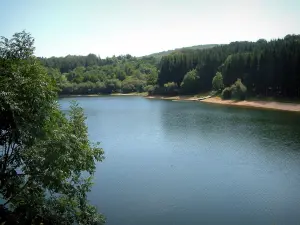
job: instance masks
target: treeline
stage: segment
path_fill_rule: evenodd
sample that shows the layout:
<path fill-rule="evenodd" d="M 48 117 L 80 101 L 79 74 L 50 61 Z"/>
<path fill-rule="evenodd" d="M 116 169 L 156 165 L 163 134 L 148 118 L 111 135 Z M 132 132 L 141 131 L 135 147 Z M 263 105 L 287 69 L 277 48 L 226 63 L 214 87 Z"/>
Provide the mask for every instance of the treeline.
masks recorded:
<path fill-rule="evenodd" d="M 60 89 L 60 94 L 66 95 L 79 94 L 108 94 L 118 92 L 126 93 L 135 92 L 144 92 L 154 88 L 153 87 L 157 82 L 158 73 L 157 66 L 157 60 L 153 57 L 144 57 L 141 59 L 129 55 L 114 57 L 103 59 L 93 54 L 89 54 L 88 56 L 73 56 L 44 58 L 40 58 L 43 65 L 47 67 L 49 75 L 55 79 Z"/>
<path fill-rule="evenodd" d="M 156 58 L 151 56 L 138 58 L 127 55 L 103 59 L 93 54 L 86 56 L 69 56 L 61 58 L 54 57 L 50 58 L 41 58 L 42 63 L 48 68 L 48 72 L 58 82 L 62 94 L 91 94 L 120 92 L 124 93 L 148 91 L 152 95 L 195 94 L 201 92 L 205 92 L 215 89 L 221 92 L 224 98 L 244 98 L 249 96 L 295 97 L 300 98 L 300 35 L 288 35 L 282 39 L 268 41 L 261 39 L 255 42 L 235 42 L 225 45 L 219 45 L 211 48 L 198 50 L 190 49 L 181 49 L 161 58 L 158 63 Z"/>
<path fill-rule="evenodd" d="M 239 98 L 245 98 L 246 96 L 265 96 L 300 97 L 300 35 L 288 35 L 283 39 L 268 41 L 261 39 L 256 42 L 234 42 L 227 45 L 223 45 L 208 49 L 182 52 L 178 52 L 162 57 L 160 64 L 160 71 L 158 77 L 158 84 L 152 94 L 174 94 L 178 93 L 187 94 L 209 91 L 213 89 L 213 79 L 218 71 L 221 75 L 221 79 L 224 85 L 220 86 L 221 91 L 224 87 L 223 98 L 230 98 L 236 93 L 241 93 Z M 189 85 L 186 84 L 188 80 Z"/>

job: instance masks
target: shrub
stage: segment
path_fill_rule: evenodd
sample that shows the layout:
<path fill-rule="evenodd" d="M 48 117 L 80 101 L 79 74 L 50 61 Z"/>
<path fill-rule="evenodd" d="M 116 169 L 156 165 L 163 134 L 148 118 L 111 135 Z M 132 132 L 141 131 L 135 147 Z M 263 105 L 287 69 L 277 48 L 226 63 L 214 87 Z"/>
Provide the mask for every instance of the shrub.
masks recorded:
<path fill-rule="evenodd" d="M 153 85 L 146 85 L 148 86 L 144 87 L 144 91 L 149 93 L 148 94 L 148 95 L 152 95 L 155 89 L 155 86 Z"/>
<path fill-rule="evenodd" d="M 170 82 L 165 84 L 164 85 L 164 91 L 166 95 L 177 95 L 178 93 L 178 87 L 176 83 L 174 82 Z"/>
<path fill-rule="evenodd" d="M 223 81 L 223 77 L 221 73 L 219 72 L 217 72 L 212 81 L 213 90 L 219 91 L 223 89 L 224 87 Z"/>
<path fill-rule="evenodd" d="M 223 89 L 222 93 L 221 96 L 222 94 L 222 99 L 226 100 L 227 99 L 231 99 L 232 91 L 231 87 L 225 87 L 227 88 Z"/>
<path fill-rule="evenodd" d="M 246 86 L 241 82 L 241 79 L 237 79 L 237 80 L 234 84 L 229 87 L 227 87 L 222 91 L 222 95 L 221 93 L 223 99 L 229 99 L 233 98 L 239 100 L 245 100 L 246 96 L 247 90 Z"/>
<path fill-rule="evenodd" d="M 237 81 L 231 86 L 232 92 L 232 97 L 239 100 L 245 100 L 246 96 L 247 90 L 246 86 L 241 82 L 241 79 L 237 79 Z"/>

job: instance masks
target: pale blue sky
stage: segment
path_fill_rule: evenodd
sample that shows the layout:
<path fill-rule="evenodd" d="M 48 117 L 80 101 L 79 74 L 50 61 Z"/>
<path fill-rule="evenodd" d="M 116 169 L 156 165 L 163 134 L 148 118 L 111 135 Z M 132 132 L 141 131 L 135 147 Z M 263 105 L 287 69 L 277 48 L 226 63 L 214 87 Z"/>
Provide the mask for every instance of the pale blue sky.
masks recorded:
<path fill-rule="evenodd" d="M 253 41 L 263 37 L 268 40 L 284 36 L 291 33 L 300 34 L 300 0 L 181 0 L 0 0 L 0 36 L 10 37 L 13 33 L 25 30 L 31 33 L 36 40 L 36 56 L 64 56 L 69 54 L 84 55 L 95 53 L 103 58 L 111 55 L 130 54 L 136 56 L 141 56 L 156 52 L 192 45 L 228 43 L 232 41 L 245 40 Z"/>

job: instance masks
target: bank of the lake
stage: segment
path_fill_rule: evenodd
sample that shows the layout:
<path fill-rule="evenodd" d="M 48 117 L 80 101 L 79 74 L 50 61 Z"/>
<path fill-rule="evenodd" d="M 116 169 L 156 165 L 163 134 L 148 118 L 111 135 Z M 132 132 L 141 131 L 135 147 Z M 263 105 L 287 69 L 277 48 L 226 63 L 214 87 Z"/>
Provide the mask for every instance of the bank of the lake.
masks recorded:
<path fill-rule="evenodd" d="M 141 96 L 150 99 L 172 100 L 173 101 L 198 101 L 204 103 L 208 103 L 225 105 L 243 107 L 249 107 L 265 109 L 280 110 L 285 111 L 300 112 L 300 102 L 281 102 L 273 100 L 258 100 L 260 99 L 250 100 L 239 101 L 233 100 L 224 100 L 219 97 L 212 97 L 201 100 L 198 100 L 202 97 L 205 97 L 205 95 L 198 96 L 196 95 L 188 95 L 168 96 L 164 96 L 160 95 L 152 96 L 148 96 L 146 92 L 140 93 L 134 92 L 136 93 L 119 93 L 105 94 L 77 95 L 59 95 L 60 98 L 87 97 L 91 97 L 122 96 Z"/>
<path fill-rule="evenodd" d="M 103 97 L 112 96 L 147 96 L 147 93 L 143 92 L 139 93 L 138 92 L 135 92 L 131 93 L 120 93 L 104 94 L 92 94 L 76 95 L 59 95 L 60 98 L 66 98 L 70 97 L 68 98 L 79 97 L 98 97 L 105 96 Z"/>
<path fill-rule="evenodd" d="M 146 96 L 147 99 L 159 99 L 166 100 L 183 101 L 198 101 L 198 99 L 199 97 L 192 95 L 171 96 L 164 96 L 160 95 L 156 95 L 154 96 Z"/>
<path fill-rule="evenodd" d="M 248 100 L 241 101 L 229 100 L 222 100 L 221 98 L 217 97 L 213 97 L 211 98 L 205 99 L 200 102 L 227 105 L 245 107 L 252 107 L 266 109 L 280 110 L 285 111 L 289 111 L 300 112 L 300 104 L 298 103 L 288 103 L 282 102 L 272 101 L 254 100 L 256 101 Z"/>
<path fill-rule="evenodd" d="M 145 98 L 152 99 L 161 99 L 165 100 L 182 101 L 197 101 L 206 103 L 219 104 L 232 106 L 247 107 L 251 107 L 265 109 L 279 110 L 286 111 L 300 112 L 300 103 L 284 102 L 275 101 L 259 100 L 246 100 L 242 101 L 230 100 L 224 100 L 219 97 L 215 97 L 207 98 L 199 101 L 199 97 L 195 96 L 174 96 L 170 97 L 164 96 L 148 96 Z"/>

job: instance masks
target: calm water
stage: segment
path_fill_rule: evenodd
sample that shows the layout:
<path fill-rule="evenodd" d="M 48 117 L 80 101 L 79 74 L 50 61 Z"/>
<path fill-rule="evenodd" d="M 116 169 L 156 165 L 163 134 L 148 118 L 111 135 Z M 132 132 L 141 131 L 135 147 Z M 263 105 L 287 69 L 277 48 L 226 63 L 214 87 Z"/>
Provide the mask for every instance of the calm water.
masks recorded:
<path fill-rule="evenodd" d="M 239 108 L 191 102 L 177 102 L 145 99 L 140 97 L 84 97 L 76 99 L 85 110 L 91 140 L 100 141 L 106 155 L 105 161 L 97 165 L 95 184 L 89 198 L 107 218 L 107 225 L 165 225 L 238 224 L 291 225 L 300 224 L 300 114 L 294 113 Z M 63 109 L 68 110 L 69 98 L 60 100 Z"/>

